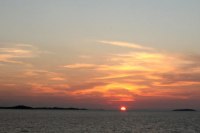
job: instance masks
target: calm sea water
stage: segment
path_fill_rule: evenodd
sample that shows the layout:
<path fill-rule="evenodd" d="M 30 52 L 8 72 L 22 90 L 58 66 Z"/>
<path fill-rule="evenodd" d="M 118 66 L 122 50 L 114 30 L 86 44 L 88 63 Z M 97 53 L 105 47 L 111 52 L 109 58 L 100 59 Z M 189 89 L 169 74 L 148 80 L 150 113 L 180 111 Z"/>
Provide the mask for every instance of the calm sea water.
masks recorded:
<path fill-rule="evenodd" d="M 73 111 L 51 110 L 0 110 L 0 133 L 62 133 L 200 133 L 200 112 L 139 112 L 129 112 L 107 111 Z"/>

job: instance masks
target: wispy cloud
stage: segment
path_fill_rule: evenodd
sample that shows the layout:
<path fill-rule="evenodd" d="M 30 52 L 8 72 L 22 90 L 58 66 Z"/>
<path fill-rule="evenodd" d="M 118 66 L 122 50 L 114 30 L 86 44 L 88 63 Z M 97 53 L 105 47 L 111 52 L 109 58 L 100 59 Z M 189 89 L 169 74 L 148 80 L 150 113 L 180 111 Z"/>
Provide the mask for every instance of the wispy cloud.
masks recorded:
<path fill-rule="evenodd" d="M 14 79 L 17 75 L 19 80 L 12 83 L 18 85 L 25 85 L 28 81 L 29 85 L 25 88 L 32 88 L 31 93 L 38 95 L 52 95 L 57 96 L 70 97 L 71 101 L 88 101 L 89 103 L 102 101 L 107 104 L 111 105 L 111 104 L 132 102 L 132 104 L 142 103 L 143 106 L 151 100 L 155 102 L 161 99 L 169 100 L 173 101 L 173 99 L 178 100 L 190 99 L 195 98 L 199 100 L 200 90 L 198 89 L 200 86 L 200 55 L 188 55 L 183 53 L 157 52 L 155 49 L 138 45 L 134 45 L 130 43 L 118 42 L 103 41 L 100 43 L 116 46 L 131 48 L 133 48 L 132 52 L 115 54 L 110 53 L 102 56 L 89 55 L 85 56 L 78 56 L 77 60 L 71 63 L 66 62 L 66 65 L 57 65 L 62 67 L 53 68 L 53 66 L 41 68 L 38 64 L 36 67 L 26 68 L 22 70 L 19 66 L 20 71 L 11 71 L 13 75 L 8 78 Z M 18 63 L 24 63 L 32 58 L 38 57 L 43 52 L 31 45 L 20 44 L 12 47 L 6 47 L 0 48 L 0 63 L 6 62 L 14 64 L 13 66 Z M 11 87 L 9 80 L 3 78 L 8 73 L 6 72 L 0 76 L 0 84 L 9 87 Z M 6 66 L 1 68 L 6 69 Z"/>
<path fill-rule="evenodd" d="M 66 81 L 66 76 L 65 76 L 62 74 L 57 72 L 53 72 L 48 70 L 34 69 L 26 69 L 28 70 L 24 70 L 24 72 L 21 76 L 21 77 L 25 77 L 29 79 L 29 78 L 33 79 L 37 79 L 39 81 L 37 82 L 50 81 L 48 82 L 52 81 L 50 82 L 56 81 L 54 82 L 59 81 L 67 82 Z"/>
<path fill-rule="evenodd" d="M 102 94 L 102 98 L 105 98 L 112 103 L 113 102 L 137 101 L 141 98 L 149 97 L 151 98 L 160 97 L 164 97 L 167 99 L 186 99 L 191 97 L 186 95 L 186 93 L 181 93 L 181 91 L 185 91 L 188 87 L 192 91 L 196 93 L 200 93 L 200 92 L 195 89 L 198 88 L 200 84 L 199 78 L 200 70 L 199 58 L 182 54 L 166 52 L 165 53 L 152 51 L 133 51 L 133 52 L 121 54 L 110 54 L 106 57 L 110 59 L 108 63 L 105 58 L 104 63 L 98 64 L 91 64 L 86 62 L 84 63 L 77 63 L 64 66 L 69 69 L 78 69 L 85 72 L 85 69 L 94 70 L 87 74 L 91 75 L 87 77 L 87 81 L 100 82 L 102 84 L 91 87 L 89 86 L 85 87 L 85 81 L 83 81 L 79 88 L 76 92 L 77 95 L 90 95 L 98 93 Z M 84 76 L 80 74 L 79 77 Z M 95 75 L 93 74 L 95 71 Z M 73 72 L 76 73 L 76 71 Z"/>
<path fill-rule="evenodd" d="M 96 68 L 97 65 L 93 64 L 84 64 L 79 63 L 75 64 L 72 64 L 63 66 L 63 67 L 73 69 L 85 69 Z"/>
<path fill-rule="evenodd" d="M 130 48 L 134 49 L 147 50 L 153 50 L 153 48 L 144 46 L 138 44 L 126 42 L 116 41 L 112 41 L 100 40 L 102 41 L 97 41 L 100 43 L 110 45 L 122 47 Z"/>
<path fill-rule="evenodd" d="M 25 62 L 20 59 L 30 58 L 34 58 L 37 57 L 41 54 L 43 53 L 47 53 L 47 52 L 40 50 L 36 47 L 32 45 L 28 44 L 10 44 L 10 45 L 8 44 L 9 47 L 0 47 L 0 62 L 5 63 L 19 64 L 30 65 L 28 62 Z"/>

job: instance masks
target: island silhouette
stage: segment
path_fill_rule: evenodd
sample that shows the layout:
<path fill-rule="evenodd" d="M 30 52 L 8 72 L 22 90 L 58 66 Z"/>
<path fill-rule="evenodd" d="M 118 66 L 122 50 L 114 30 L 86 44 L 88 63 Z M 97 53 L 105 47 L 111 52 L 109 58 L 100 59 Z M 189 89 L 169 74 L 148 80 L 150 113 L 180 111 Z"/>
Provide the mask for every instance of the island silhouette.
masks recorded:
<path fill-rule="evenodd" d="M 0 109 L 27 109 L 32 110 L 36 109 L 51 110 L 87 110 L 89 109 L 83 108 L 77 108 L 71 107 L 67 108 L 59 107 L 33 107 L 22 105 L 16 105 L 18 106 L 4 107 L 0 107 Z"/>
<path fill-rule="evenodd" d="M 193 109 L 174 109 L 176 110 L 172 110 L 175 111 L 197 111 Z"/>
<path fill-rule="evenodd" d="M 84 108 L 80 108 L 70 107 L 66 108 L 62 107 L 34 107 L 23 105 L 18 105 L 14 106 L 10 106 L 4 107 L 0 107 L 0 109 L 15 109 L 30 110 L 88 110 L 90 109 Z M 194 109 L 184 108 L 186 109 L 175 109 L 170 111 L 198 111 Z M 104 111 L 104 109 L 91 109 L 94 110 Z"/>

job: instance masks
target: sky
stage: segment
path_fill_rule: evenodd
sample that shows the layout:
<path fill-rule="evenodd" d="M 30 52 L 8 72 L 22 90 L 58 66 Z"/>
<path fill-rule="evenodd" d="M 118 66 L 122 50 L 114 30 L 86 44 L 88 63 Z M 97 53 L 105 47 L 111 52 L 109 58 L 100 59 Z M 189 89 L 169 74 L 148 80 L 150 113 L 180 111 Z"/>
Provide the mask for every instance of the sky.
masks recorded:
<path fill-rule="evenodd" d="M 200 95 L 200 41 L 199 37 L 200 33 L 200 0 L 194 0 L 94 0 L 61 0 L 57 1 L 51 0 L 0 0 L 0 90 L 0 106 L 10 106 L 20 104 L 32 106 L 49 106 L 72 107 L 81 107 L 95 109 L 117 109 L 123 105 L 130 109 L 159 109 L 192 108 L 199 109 Z"/>

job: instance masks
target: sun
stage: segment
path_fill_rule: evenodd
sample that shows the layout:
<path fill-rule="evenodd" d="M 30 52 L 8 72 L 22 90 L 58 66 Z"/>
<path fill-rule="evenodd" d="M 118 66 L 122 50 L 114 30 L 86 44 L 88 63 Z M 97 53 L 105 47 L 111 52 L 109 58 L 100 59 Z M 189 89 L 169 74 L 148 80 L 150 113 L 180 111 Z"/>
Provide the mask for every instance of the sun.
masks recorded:
<path fill-rule="evenodd" d="M 120 109 L 122 111 L 126 111 L 128 109 L 124 106 L 121 106 Z"/>

